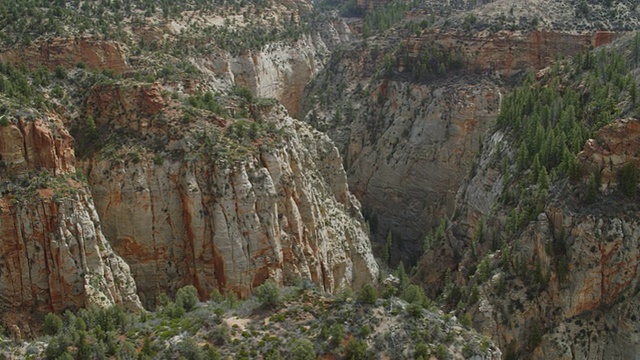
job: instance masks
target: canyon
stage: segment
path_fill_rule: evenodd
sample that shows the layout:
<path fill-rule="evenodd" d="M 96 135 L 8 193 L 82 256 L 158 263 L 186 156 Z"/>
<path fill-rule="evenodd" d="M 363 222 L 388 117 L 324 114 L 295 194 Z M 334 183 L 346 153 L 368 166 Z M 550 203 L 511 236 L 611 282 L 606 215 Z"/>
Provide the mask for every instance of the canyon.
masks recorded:
<path fill-rule="evenodd" d="M 574 85 L 584 55 L 612 51 L 624 55 L 629 78 L 608 80 L 632 89 L 639 73 L 633 58 L 633 30 L 638 18 L 628 1 L 620 1 L 614 16 L 600 4 L 591 4 L 590 13 L 577 18 L 574 3 L 559 0 L 512 4 L 503 0 L 487 2 L 424 2 L 391 26 L 366 38 L 361 32 L 368 15 L 394 4 L 383 1 L 356 1 L 364 18 L 339 17 L 340 8 L 317 10 L 307 1 L 245 6 L 236 14 L 230 5 L 218 14 L 185 10 L 168 19 L 125 20 L 121 38 L 80 34 L 35 39 L 0 51 L 0 62 L 22 63 L 21 73 L 51 71 L 49 82 L 33 88 L 42 93 L 44 107 L 5 95 L 0 112 L 0 248 L 0 305 L 3 323 L 35 337 L 45 313 L 117 305 L 133 313 L 157 308 L 164 293 L 172 297 L 184 286 L 193 286 L 200 300 L 209 300 L 216 292 L 248 298 L 268 280 L 279 288 L 307 282 L 320 291 L 336 294 L 373 284 L 385 289 L 381 282 L 399 263 L 412 270 L 411 280 L 448 314 L 429 315 L 450 332 L 462 333 L 458 317 L 486 337 L 485 358 L 630 358 L 640 349 L 638 302 L 638 211 L 633 200 L 621 196 L 621 170 L 638 165 L 638 114 L 630 95 L 614 104 L 614 117 L 606 125 L 595 127 L 580 152 L 574 155 L 578 174 L 572 177 L 550 168 L 546 185 L 530 183 L 517 165 L 519 148 L 513 129 L 496 126 L 506 97 L 539 83 L 565 90 L 573 86 L 582 99 L 596 95 L 587 78 Z M 544 205 L 515 231 L 509 230 L 512 214 L 525 205 L 507 199 L 544 196 Z M 258 45 L 227 45 L 261 27 L 257 32 L 274 35 Z M 585 190 L 597 175 L 596 202 L 586 202 Z M 540 12 L 546 3 L 564 11 L 555 16 Z M 411 305 L 385 300 L 404 311 Z M 437 9 L 445 9 L 447 16 L 434 16 Z M 473 330 L 463 332 L 480 343 Z M 606 90 L 617 96 L 628 90 Z M 557 75 L 557 83 L 544 82 Z"/>

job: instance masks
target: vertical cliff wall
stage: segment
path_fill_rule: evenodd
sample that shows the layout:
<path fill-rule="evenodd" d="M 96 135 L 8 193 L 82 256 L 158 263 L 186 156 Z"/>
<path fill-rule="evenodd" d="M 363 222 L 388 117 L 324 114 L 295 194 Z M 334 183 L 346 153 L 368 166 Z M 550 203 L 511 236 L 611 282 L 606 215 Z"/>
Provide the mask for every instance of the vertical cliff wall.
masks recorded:
<path fill-rule="evenodd" d="M 455 195 L 473 164 L 481 143 L 480 138 L 489 128 L 498 113 L 502 96 L 508 91 L 510 80 L 517 79 L 527 71 L 539 69 L 550 64 L 555 56 L 572 55 L 593 45 L 599 45 L 611 38 L 598 33 L 572 34 L 540 31 L 481 33 L 472 35 L 461 32 L 446 33 L 435 30 L 419 32 L 399 39 L 391 35 L 381 36 L 366 43 L 353 44 L 349 51 L 336 51 L 326 67 L 306 89 L 301 114 L 305 121 L 326 132 L 336 143 L 345 161 L 350 187 L 361 201 L 377 239 L 381 241 L 391 232 L 395 246 L 406 259 L 415 260 L 422 254 L 422 240 L 427 229 L 436 226 L 439 220 L 451 216 L 455 207 Z"/>
<path fill-rule="evenodd" d="M 87 103 L 98 127 L 118 128 L 133 135 L 132 142 L 107 157 L 98 153 L 82 165 L 86 172 L 106 236 L 131 267 L 140 292 L 151 305 L 160 292 L 172 293 L 186 284 L 194 284 L 202 297 L 207 297 L 211 290 L 232 291 L 245 296 L 270 277 L 280 284 L 287 284 L 299 278 L 309 279 L 323 290 L 333 292 L 348 286 L 357 288 L 377 278 L 377 265 L 373 257 L 358 202 L 349 192 L 339 153 L 328 137 L 289 117 L 279 104 L 258 111 L 260 120 L 220 120 L 213 122 L 203 117 L 186 127 L 170 117 L 160 124 L 154 117 L 173 107 L 171 101 L 162 99 L 154 88 L 121 87 L 96 87 Z M 255 121 L 254 127 L 269 128 L 272 135 L 260 135 L 241 149 L 235 148 L 246 140 L 235 138 L 234 143 L 226 142 L 235 121 L 248 125 Z M 156 137 L 153 143 L 164 145 L 154 150 L 138 148 L 150 137 Z M 149 112 L 126 110 L 142 108 L 143 103 L 154 103 L 159 106 L 146 106 Z"/>
<path fill-rule="evenodd" d="M 634 198 L 630 199 L 617 191 L 617 173 L 625 164 L 637 164 L 638 119 L 625 119 L 616 121 L 598 131 L 594 139 L 588 140 L 578 158 L 584 176 L 576 183 L 561 178 L 550 188 L 548 201 L 533 221 L 526 223 L 522 231 L 511 236 L 507 219 L 513 215 L 504 204 L 505 194 L 512 185 L 515 168 L 515 154 L 509 134 L 497 131 L 486 137 L 476 168 L 459 192 L 457 213 L 443 241 L 434 245 L 421 260 L 416 278 L 430 289 L 446 289 L 452 283 L 466 295 L 461 295 L 462 303 L 477 296 L 466 308 L 471 315 L 475 328 L 494 339 L 506 353 L 540 359 L 581 358 L 585 359 L 633 357 L 640 347 L 639 306 L 637 274 L 640 248 L 638 228 L 639 211 Z M 583 198 L 584 182 L 596 169 L 602 173 L 602 191 L 594 204 L 586 204 Z M 451 299 L 451 293 L 444 290 L 443 298 Z"/>
<path fill-rule="evenodd" d="M 136 286 L 126 263 L 114 253 L 102 232 L 99 218 L 85 184 L 75 177 L 73 141 L 62 125 L 62 120 L 51 114 L 34 121 L 21 119 L 0 127 L 0 157 L 2 164 L 0 171 L 0 187 L 2 194 L 0 201 L 0 304 L 4 323 L 16 325 L 29 335 L 34 321 L 29 319 L 47 312 L 57 312 L 89 306 L 106 306 L 118 304 L 130 310 L 141 310 L 141 304 L 136 293 Z"/>

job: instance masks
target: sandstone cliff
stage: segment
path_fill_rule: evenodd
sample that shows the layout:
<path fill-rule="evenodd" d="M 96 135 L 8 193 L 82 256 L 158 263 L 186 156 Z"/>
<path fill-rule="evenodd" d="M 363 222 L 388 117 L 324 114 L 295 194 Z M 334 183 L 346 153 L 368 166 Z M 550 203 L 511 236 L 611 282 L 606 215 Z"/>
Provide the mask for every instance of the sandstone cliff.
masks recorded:
<path fill-rule="evenodd" d="M 318 19 L 313 30 L 299 25 L 300 17 L 312 11 L 307 3 L 297 1 L 265 7 L 250 4 L 240 10 L 228 7 L 191 13 L 186 11 L 170 19 L 149 18 L 146 25 L 125 21 L 116 37 L 123 42 L 99 40 L 99 36 L 84 35 L 71 38 L 37 39 L 32 43 L 2 52 L 0 60 L 13 61 L 28 57 L 27 69 L 66 67 L 67 73 L 55 78 L 56 85 L 64 85 L 64 99 L 48 95 L 58 112 L 68 115 L 56 124 L 60 134 L 39 135 L 34 141 L 28 134 L 40 122 L 22 124 L 26 151 L 16 146 L 22 135 L 12 125 L 5 136 L 15 141 L 0 144 L 7 175 L 22 174 L 47 166 L 54 175 L 75 173 L 74 142 L 64 128 L 73 130 L 76 150 L 85 160 L 78 169 L 87 174 L 93 196 L 83 193 L 89 207 L 95 197 L 100 228 L 119 254 L 125 254 L 146 304 L 153 304 L 158 293 L 170 293 L 187 284 L 195 284 L 204 299 L 215 288 L 245 296 L 269 277 L 284 285 L 300 278 L 308 278 L 324 290 L 333 291 L 374 281 L 378 274 L 357 200 L 350 194 L 339 154 L 328 138 L 291 119 L 278 105 L 266 115 L 255 104 L 247 106 L 237 99 L 222 110 L 226 116 L 253 116 L 254 120 L 235 120 L 192 109 L 186 112 L 182 101 L 211 89 L 219 95 L 232 88 L 248 88 L 256 97 L 273 97 L 296 113 L 304 85 L 322 68 L 332 47 L 348 39 L 351 33 L 343 22 L 332 17 Z M 262 38 L 248 49 L 222 44 L 260 28 L 263 24 L 271 37 Z M 168 51 L 158 56 L 159 44 L 170 50 L 180 49 L 181 59 Z M 255 131 L 269 133 L 270 139 L 257 138 Z M 216 33 L 211 38 L 193 27 Z M 158 80 L 152 86 L 139 80 Z M 43 90 L 50 93 L 53 86 L 46 85 Z M 216 50 L 203 52 L 205 45 Z"/>
<path fill-rule="evenodd" d="M 372 40 L 371 44 L 354 44 L 350 50 L 336 52 L 327 66 L 307 88 L 301 114 L 307 122 L 324 131 L 336 142 L 344 159 L 351 189 L 361 201 L 376 238 L 382 241 L 390 232 L 394 238 L 394 247 L 401 250 L 402 256 L 414 260 L 421 255 L 422 241 L 426 230 L 453 213 L 455 194 L 473 163 L 473 159 L 480 147 L 479 139 L 497 116 L 502 96 L 510 87 L 502 80 L 516 79 L 526 71 L 538 69 L 549 64 L 555 55 L 571 55 L 598 43 L 602 37 L 596 33 L 580 35 L 539 31 L 524 33 L 503 31 L 492 34 L 484 33 L 470 35 L 459 32 L 449 33 L 422 31 L 419 36 L 406 36 L 396 48 L 398 39 L 392 35 Z"/>
<path fill-rule="evenodd" d="M 251 90 L 253 94 L 259 97 L 278 99 L 286 108 L 290 114 L 295 115 L 299 113 L 299 106 L 306 85 L 324 66 L 333 48 L 348 40 L 350 36 L 350 31 L 342 21 L 323 23 L 317 32 L 304 36 L 292 43 L 276 43 L 267 45 L 264 49 L 248 51 L 237 55 L 224 53 L 200 60 L 195 60 L 199 67 L 204 70 L 205 74 L 209 73 L 213 75 L 208 81 L 213 84 L 218 84 L 220 89 L 231 85 L 242 86 Z"/>
<path fill-rule="evenodd" d="M 2 323 L 19 326 L 25 334 L 32 334 L 31 327 L 35 322 L 30 318 L 48 312 L 61 312 L 67 309 L 118 304 L 132 311 L 141 309 L 134 282 L 127 264 L 114 253 L 101 230 L 101 225 L 90 194 L 82 181 L 74 180 L 75 160 L 72 146 L 73 141 L 62 125 L 61 120 L 53 114 L 35 121 L 21 119 L 0 128 L 0 156 L 3 165 L 0 171 L 1 187 L 3 196 L 0 200 L 0 245 L 3 255 L 0 264 L 0 306 L 3 310 Z"/>
<path fill-rule="evenodd" d="M 31 45 L 4 51 L 0 54 L 0 61 L 21 64 L 34 68 L 45 66 L 52 70 L 58 66 L 65 68 L 72 68 L 81 63 L 91 68 L 103 70 L 111 70 L 116 74 L 121 74 L 129 68 L 127 61 L 127 48 L 120 43 L 113 41 L 106 41 L 88 37 L 81 38 L 58 38 L 37 42 Z"/>
<path fill-rule="evenodd" d="M 298 278 L 307 278 L 324 290 L 333 292 L 348 286 L 359 287 L 377 277 L 377 266 L 372 256 L 358 201 L 350 194 L 338 152 L 328 137 L 289 117 L 278 104 L 254 110 L 260 120 L 231 120 L 199 118 L 188 128 L 179 123 L 181 114 L 171 112 L 172 101 L 159 97 L 156 85 L 149 87 L 96 87 L 87 102 L 89 112 L 94 114 L 98 128 L 118 129 L 133 140 L 107 156 L 99 152 L 83 163 L 106 236 L 131 267 L 140 292 L 151 305 L 160 292 L 170 293 L 187 284 L 195 285 L 203 298 L 213 289 L 232 291 L 244 297 L 269 277 L 286 285 Z M 251 140 L 245 134 L 229 143 L 229 136 L 236 136 L 243 126 L 256 129 L 261 135 Z M 166 144 L 150 152 L 145 143 Z M 145 113 L 126 109 L 154 109 Z M 110 145 L 101 151 L 114 151 Z M 157 121 L 161 113 L 164 121 Z"/>
<path fill-rule="evenodd" d="M 640 145 L 640 123 L 635 119 L 625 119 L 611 124 L 599 130 L 594 139 L 589 139 L 582 152 L 578 154 L 578 160 L 582 163 L 582 168 L 585 178 L 597 171 L 600 177 L 601 186 L 600 190 L 610 194 L 617 187 L 619 180 L 618 173 L 622 170 L 625 165 L 630 164 L 633 166 L 637 166 L 640 160 L 638 156 L 640 149 L 636 148 Z"/>
<path fill-rule="evenodd" d="M 574 359 L 631 358 L 640 348 L 638 317 L 637 271 L 639 246 L 636 219 L 623 219 L 630 214 L 585 215 L 575 209 L 550 207 L 529 225 L 522 235 L 511 244 L 508 256 L 503 256 L 505 250 L 491 258 L 491 264 L 514 270 L 495 273 L 486 283 L 479 285 L 480 301 L 470 310 L 476 327 L 513 354 L 515 349 L 530 349 L 532 358 Z M 620 332 L 613 329 L 626 329 Z"/>
<path fill-rule="evenodd" d="M 550 190 L 549 202 L 533 221 L 528 223 L 522 231 L 511 236 L 508 218 L 512 216 L 505 208 L 505 194 L 512 185 L 515 165 L 504 168 L 504 164 L 514 164 L 515 156 L 509 135 L 499 130 L 485 138 L 477 166 L 458 194 L 458 209 L 446 235 L 421 259 L 416 279 L 424 283 L 434 295 L 444 291 L 441 296 L 448 301 L 459 301 L 458 306 L 471 314 L 475 328 L 494 339 L 508 356 L 563 359 L 631 358 L 640 347 L 638 322 L 638 293 L 637 274 L 640 246 L 637 230 L 640 214 L 634 202 L 611 190 L 616 186 L 615 177 L 607 174 L 635 161 L 637 141 L 635 129 L 638 121 L 634 119 L 618 120 L 596 133 L 597 140 L 589 139 L 578 157 L 585 179 L 595 169 L 600 170 L 604 158 L 603 186 L 606 190 L 594 205 L 586 206 L 582 197 L 582 184 L 559 180 Z M 456 293 L 453 288 L 463 289 Z"/>

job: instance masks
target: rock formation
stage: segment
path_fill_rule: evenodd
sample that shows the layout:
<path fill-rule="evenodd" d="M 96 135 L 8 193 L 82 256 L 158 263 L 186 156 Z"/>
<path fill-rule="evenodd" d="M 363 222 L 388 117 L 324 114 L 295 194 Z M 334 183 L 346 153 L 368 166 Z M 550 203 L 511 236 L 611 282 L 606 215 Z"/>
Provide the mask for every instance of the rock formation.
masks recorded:
<path fill-rule="evenodd" d="M 480 147 L 480 138 L 497 116 L 502 96 L 509 89 L 501 80 L 516 79 L 525 72 L 547 66 L 557 54 L 572 55 L 604 39 L 597 32 L 580 35 L 539 31 L 525 33 L 502 31 L 492 34 L 481 33 L 473 35 L 459 33 L 425 32 L 405 37 L 396 48 L 397 39 L 390 35 L 374 41 L 369 45 L 356 44 L 348 51 L 337 51 L 327 66 L 308 87 L 301 114 L 307 122 L 326 132 L 336 143 L 345 160 L 350 187 L 363 204 L 364 210 L 379 241 L 391 233 L 399 254 L 414 261 L 420 256 L 424 234 L 429 227 L 436 227 L 438 220 L 453 215 L 455 195 L 472 166 L 474 157 Z M 440 68 L 431 64 L 440 54 L 447 59 L 455 58 L 460 61 L 442 60 Z M 418 75 L 422 65 L 433 66 L 435 72 Z M 384 56 L 385 51 L 396 53 Z"/>
<path fill-rule="evenodd" d="M 305 87 L 324 66 L 331 53 L 331 49 L 350 38 L 350 30 L 343 21 L 323 23 L 316 33 L 305 35 L 293 43 L 276 43 L 267 45 L 264 49 L 244 52 L 236 55 L 229 53 L 220 53 L 207 58 L 196 60 L 198 67 L 211 76 L 207 80 L 220 89 L 232 85 L 246 87 L 256 96 L 261 97 L 278 99 L 293 116 L 297 115 Z"/>
<path fill-rule="evenodd" d="M 151 305 L 160 292 L 172 293 L 184 285 L 194 284 L 204 298 L 213 289 L 232 291 L 244 297 L 269 277 L 284 285 L 298 278 L 307 278 L 324 290 L 333 292 L 348 286 L 359 287 L 377 277 L 377 266 L 372 256 L 358 201 L 350 194 L 339 154 L 329 138 L 290 118 L 278 105 L 269 110 L 259 110 L 261 126 L 271 127 L 285 139 L 269 145 L 265 143 L 249 153 L 239 150 L 229 153 L 221 138 L 212 141 L 212 148 L 201 149 L 204 132 L 213 136 L 221 130 L 197 119 L 195 128 L 202 127 L 199 133 L 182 127 L 170 117 L 172 102 L 159 96 L 156 85 L 150 87 L 96 86 L 87 102 L 88 110 L 95 118 L 97 127 L 131 132 L 140 140 L 151 136 L 167 146 L 155 149 L 153 154 L 129 145 L 129 153 L 107 157 L 98 153 L 84 164 L 106 236 L 131 267 L 140 292 Z M 161 113 L 168 116 L 163 124 L 156 119 Z M 214 123 L 234 126 L 230 122 L 221 120 Z"/>
<path fill-rule="evenodd" d="M 457 212 L 443 242 L 436 245 L 421 260 L 416 278 L 435 294 L 448 286 L 442 282 L 447 271 L 455 286 L 478 294 L 478 301 L 468 308 L 476 329 L 489 336 L 510 356 L 522 354 L 535 359 L 595 358 L 630 358 L 640 349 L 640 329 L 637 323 L 639 302 L 637 276 L 640 247 L 638 229 L 640 213 L 634 203 L 611 191 L 616 186 L 616 170 L 629 163 L 634 163 L 638 144 L 635 118 L 616 121 L 597 132 L 596 139 L 587 140 L 585 148 L 578 156 L 584 179 L 595 170 L 602 170 L 603 188 L 607 189 L 594 205 L 585 206 L 578 188 L 565 180 L 558 181 L 550 191 L 549 203 L 537 217 L 515 236 L 505 235 L 507 214 L 502 203 L 505 190 L 511 186 L 506 174 L 516 173 L 513 166 L 501 170 L 505 162 L 511 165 L 514 154 L 509 135 L 498 130 L 485 138 L 477 166 L 458 194 Z M 477 269 L 483 266 L 489 269 L 485 280 Z M 486 254 L 479 265 L 473 254 Z M 476 235 L 480 226 L 480 238 Z"/>
<path fill-rule="evenodd" d="M 58 66 L 65 68 L 72 68 L 81 63 L 93 69 L 110 70 L 117 74 L 121 74 L 129 68 L 127 61 L 127 49 L 120 42 L 97 40 L 90 37 L 85 38 L 55 38 L 37 42 L 25 47 L 10 50 L 0 53 L 0 61 L 28 66 L 35 69 L 40 66 L 45 66 L 52 70 Z"/>
<path fill-rule="evenodd" d="M 101 230 L 100 220 L 94 206 L 91 195 L 83 182 L 75 179 L 75 161 L 72 139 L 63 127 L 61 119 L 53 115 L 35 120 L 21 119 L 0 128 L 0 156 L 3 165 L 0 170 L 2 195 L 0 199 L 0 245 L 3 254 L 0 263 L 0 306 L 3 311 L 3 323 L 16 325 L 28 334 L 32 334 L 29 324 L 35 323 L 29 318 L 48 312 L 61 312 L 67 309 L 118 304 L 132 311 L 141 310 L 141 304 L 136 293 L 136 286 L 126 263 L 114 253 Z"/>
<path fill-rule="evenodd" d="M 618 173 L 627 163 L 637 167 L 639 163 L 640 145 L 640 122 L 636 119 L 623 119 L 615 122 L 602 128 L 596 134 L 595 139 L 591 139 L 586 143 L 583 151 L 578 154 L 578 159 L 581 163 L 583 172 L 586 177 L 596 172 L 600 175 L 601 191 L 610 192 L 615 188 L 619 181 Z"/>

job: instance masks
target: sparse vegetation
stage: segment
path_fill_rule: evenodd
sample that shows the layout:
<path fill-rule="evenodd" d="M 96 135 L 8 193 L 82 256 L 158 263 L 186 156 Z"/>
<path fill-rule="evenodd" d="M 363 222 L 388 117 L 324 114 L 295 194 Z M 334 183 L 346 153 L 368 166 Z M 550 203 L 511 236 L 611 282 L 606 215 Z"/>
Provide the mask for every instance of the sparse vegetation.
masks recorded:
<path fill-rule="evenodd" d="M 64 315 L 64 321 L 58 315 L 48 314 L 44 324 L 48 335 L 41 339 L 48 343 L 42 354 L 48 359 L 75 359 L 108 357 L 145 359 L 154 358 L 213 359 L 255 357 L 269 359 L 311 359 L 330 354 L 353 360 L 369 359 L 375 353 L 384 353 L 392 357 L 400 356 L 404 348 L 415 349 L 416 356 L 434 353 L 449 357 L 451 351 L 471 356 L 479 354 L 483 338 L 467 329 L 460 333 L 460 340 L 446 340 L 447 323 L 434 313 L 420 313 L 410 321 L 386 306 L 339 301 L 331 295 L 300 287 L 289 287 L 278 290 L 286 307 L 264 308 L 261 292 L 256 292 L 257 296 L 240 302 L 237 307 L 217 301 L 195 302 L 189 311 L 177 315 L 167 313 L 165 309 L 181 304 L 191 303 L 195 289 L 188 285 L 177 292 L 175 302 L 163 295 L 159 302 L 161 311 L 130 314 L 117 307 L 83 309 L 74 314 L 68 310 Z M 394 326 L 394 340 L 389 338 L 390 334 L 383 330 L 387 325 Z M 393 297 L 386 300 L 399 306 L 400 299 Z M 375 349 L 368 346 L 366 339 L 373 339 Z M 411 287 L 416 294 L 422 294 L 418 287 Z M 447 342 L 447 347 L 441 347 L 441 342 Z"/>

